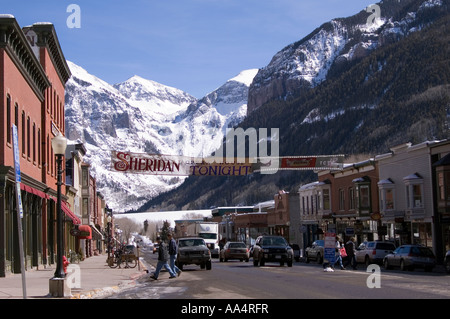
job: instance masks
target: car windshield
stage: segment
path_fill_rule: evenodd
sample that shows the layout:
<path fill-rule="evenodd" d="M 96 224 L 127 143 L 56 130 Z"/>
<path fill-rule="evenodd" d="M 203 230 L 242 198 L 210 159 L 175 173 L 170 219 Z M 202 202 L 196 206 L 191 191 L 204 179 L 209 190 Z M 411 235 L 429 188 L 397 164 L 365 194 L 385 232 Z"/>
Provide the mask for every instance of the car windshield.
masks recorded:
<path fill-rule="evenodd" d="M 266 237 L 268 238 L 264 238 L 262 244 L 265 245 L 281 246 L 285 246 L 286 245 L 286 241 L 281 237 Z"/>
<path fill-rule="evenodd" d="M 204 240 L 200 239 L 191 239 L 187 240 L 183 240 L 179 241 L 179 247 L 183 247 L 198 246 L 205 245 L 205 244 Z"/>
<path fill-rule="evenodd" d="M 324 240 L 316 240 L 314 243 L 314 245 L 321 246 L 323 247 L 324 245 Z"/>
<path fill-rule="evenodd" d="M 230 243 L 229 246 L 229 248 L 246 248 L 246 245 L 243 243 Z"/>

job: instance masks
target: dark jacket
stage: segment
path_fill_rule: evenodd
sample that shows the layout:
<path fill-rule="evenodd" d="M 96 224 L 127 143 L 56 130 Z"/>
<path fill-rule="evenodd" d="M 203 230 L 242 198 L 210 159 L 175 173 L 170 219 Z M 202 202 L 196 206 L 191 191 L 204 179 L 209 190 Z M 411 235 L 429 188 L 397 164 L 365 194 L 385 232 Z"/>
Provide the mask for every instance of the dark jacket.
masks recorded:
<path fill-rule="evenodd" d="M 177 246 L 176 241 L 172 238 L 169 242 L 169 255 L 176 255 L 177 253 Z"/>
<path fill-rule="evenodd" d="M 158 253 L 158 260 L 161 261 L 169 261 L 169 255 L 167 245 L 163 242 L 161 242 L 159 246 Z"/>
<path fill-rule="evenodd" d="M 355 244 L 354 242 L 350 240 L 345 245 L 346 252 L 348 257 L 352 257 L 355 256 L 355 251 L 356 249 Z"/>

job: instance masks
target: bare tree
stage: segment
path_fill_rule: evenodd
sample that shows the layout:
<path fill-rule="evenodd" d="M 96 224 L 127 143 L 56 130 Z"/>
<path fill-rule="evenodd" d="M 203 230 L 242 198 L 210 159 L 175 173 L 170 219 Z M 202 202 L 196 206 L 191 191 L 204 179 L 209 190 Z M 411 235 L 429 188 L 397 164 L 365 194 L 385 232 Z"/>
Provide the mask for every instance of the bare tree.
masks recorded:
<path fill-rule="evenodd" d="M 119 228 L 122 232 L 122 241 L 126 242 L 128 243 L 131 238 L 131 234 L 137 232 L 139 232 L 141 228 L 141 225 L 133 220 L 126 217 L 116 217 L 115 222 L 116 228 Z"/>

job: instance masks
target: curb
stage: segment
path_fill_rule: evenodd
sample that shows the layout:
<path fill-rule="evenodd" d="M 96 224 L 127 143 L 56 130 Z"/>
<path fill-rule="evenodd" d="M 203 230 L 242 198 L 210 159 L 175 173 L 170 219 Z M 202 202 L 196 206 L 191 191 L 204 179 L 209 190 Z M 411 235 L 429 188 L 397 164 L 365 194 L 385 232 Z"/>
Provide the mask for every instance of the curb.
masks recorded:
<path fill-rule="evenodd" d="M 66 298 L 70 299 L 91 299 L 99 297 L 104 297 L 112 295 L 119 292 L 124 289 L 135 285 L 137 280 L 143 276 L 147 274 L 147 268 L 140 259 L 139 261 L 140 265 L 141 273 L 136 273 L 130 276 L 131 282 L 117 285 L 109 287 L 99 288 L 81 292 L 79 293 L 74 293 Z"/>

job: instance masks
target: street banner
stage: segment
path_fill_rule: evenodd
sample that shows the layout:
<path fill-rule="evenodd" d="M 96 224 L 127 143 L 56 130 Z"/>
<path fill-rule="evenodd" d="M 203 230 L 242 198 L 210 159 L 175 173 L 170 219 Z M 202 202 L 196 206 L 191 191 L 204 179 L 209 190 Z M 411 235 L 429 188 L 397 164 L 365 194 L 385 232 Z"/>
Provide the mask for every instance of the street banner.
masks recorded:
<path fill-rule="evenodd" d="M 287 156 L 275 158 L 278 162 L 278 167 L 269 167 L 262 165 L 259 167 L 254 167 L 254 172 L 264 172 L 270 170 L 343 170 L 343 165 L 344 155 L 317 155 L 313 156 Z M 268 157 L 263 157 L 260 159 L 266 161 L 272 158 Z"/>
<path fill-rule="evenodd" d="M 20 186 L 21 180 L 20 159 L 19 147 L 18 140 L 18 135 L 17 126 L 13 125 L 12 127 L 13 147 L 14 166 L 15 170 L 16 193 L 17 195 L 18 209 L 20 217 L 21 218 L 23 218 L 23 209 L 21 197 L 21 190 Z"/>
<path fill-rule="evenodd" d="M 255 159 L 253 158 L 234 158 L 234 161 L 230 163 L 228 158 L 223 158 L 223 161 L 216 157 L 205 158 L 182 156 L 151 154 L 115 151 L 111 151 L 111 170 L 118 172 L 140 174 L 182 176 L 245 176 L 255 173 L 260 173 L 275 172 L 279 170 L 322 170 L 326 169 L 335 170 L 339 170 L 343 168 L 343 155 L 296 156 L 280 157 L 263 157 Z"/>
<path fill-rule="evenodd" d="M 189 157 L 138 153 L 113 151 L 111 153 L 111 169 L 114 171 L 119 172 L 139 174 L 163 175 L 184 176 L 189 176 L 189 166 L 193 160 Z"/>
<path fill-rule="evenodd" d="M 22 286 L 23 294 L 23 298 L 27 299 L 25 271 L 24 256 L 23 232 L 22 228 L 23 210 L 21 195 L 21 189 L 20 185 L 21 181 L 20 160 L 17 126 L 13 125 L 11 129 L 12 130 L 13 144 L 13 152 L 15 171 L 16 196 L 17 218 L 18 235 L 19 247 L 19 256 L 21 268 Z"/>

